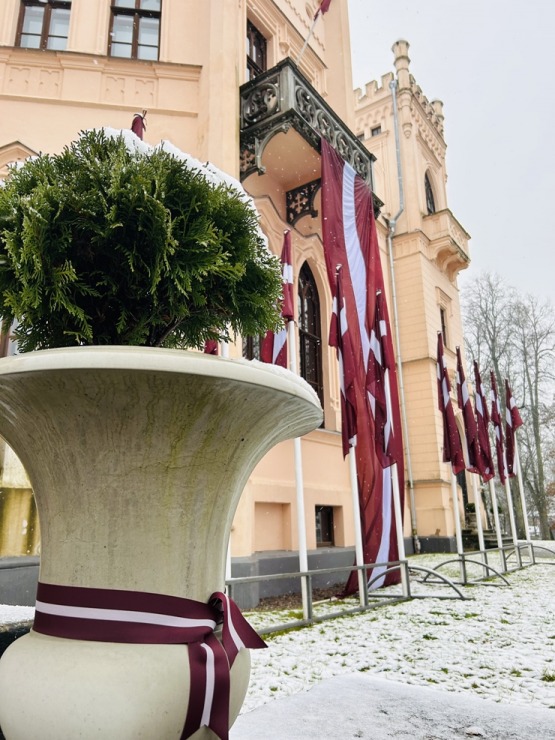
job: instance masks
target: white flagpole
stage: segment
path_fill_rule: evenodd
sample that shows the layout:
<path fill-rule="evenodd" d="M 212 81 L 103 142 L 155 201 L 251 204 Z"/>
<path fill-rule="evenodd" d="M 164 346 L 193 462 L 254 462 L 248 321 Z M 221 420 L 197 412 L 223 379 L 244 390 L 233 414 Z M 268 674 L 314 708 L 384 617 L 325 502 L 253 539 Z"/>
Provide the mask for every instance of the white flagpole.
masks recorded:
<path fill-rule="evenodd" d="M 455 527 L 457 551 L 460 561 L 460 565 L 461 579 L 464 584 L 466 581 L 466 570 L 464 560 L 464 553 L 462 539 L 462 531 L 461 526 L 459 505 L 458 501 L 456 477 L 451 467 L 451 485 L 453 508 L 453 515 Z"/>
<path fill-rule="evenodd" d="M 484 562 L 487 563 L 487 556 L 485 550 L 485 545 L 483 531 L 482 518 L 481 497 L 477 483 L 478 475 L 476 474 L 471 474 L 476 517 L 476 523 L 478 535 L 479 547 L 482 554 L 481 556 Z M 488 572 L 485 568 L 485 575 L 487 576 Z"/>
<path fill-rule="evenodd" d="M 305 52 L 310 40 L 312 36 L 320 13 L 318 12 L 315 16 L 306 39 L 294 63 L 298 66 Z"/>
<path fill-rule="evenodd" d="M 407 575 L 407 570 L 405 566 L 406 556 L 404 543 L 403 520 L 401 506 L 397 463 L 394 463 L 391 467 L 393 498 L 395 519 L 398 553 L 398 559 L 402 562 L 401 573 L 402 593 L 405 598 L 409 598 L 409 587 Z"/>
<path fill-rule="evenodd" d="M 299 567 L 301 572 L 308 572 L 308 563 L 304 493 L 304 488 L 302 466 L 302 458 L 301 439 L 297 437 L 294 442 L 295 477 L 296 489 L 297 521 L 299 560 Z M 298 375 L 295 326 L 294 321 L 289 321 L 287 327 L 289 362 L 289 370 Z M 304 619 L 309 620 L 308 584 L 306 577 L 301 577 L 301 589 Z"/>
<path fill-rule="evenodd" d="M 356 464 L 355 447 L 349 448 L 349 467 L 353 508 L 355 536 L 355 561 L 358 568 L 359 598 L 361 607 L 367 606 L 367 592 L 366 581 L 362 567 L 364 564 L 364 559 L 362 535 L 360 504 L 358 492 L 358 488 Z"/>
<path fill-rule="evenodd" d="M 521 503 L 524 527 L 525 537 L 528 544 L 530 561 L 534 564 L 534 552 L 530 537 L 527 505 L 526 502 L 522 475 L 518 445 L 515 432 L 514 443 L 514 464 L 516 468 L 519 486 L 520 499 Z"/>
<path fill-rule="evenodd" d="M 490 478 L 489 483 L 490 494 L 493 512 L 495 531 L 496 529 L 497 544 L 499 549 L 502 562 L 503 570 L 507 571 L 505 555 L 503 548 L 503 546 L 499 516 L 497 498 L 495 488 L 494 480 Z"/>
<path fill-rule="evenodd" d="M 505 487 L 505 491 L 507 499 L 512 540 L 516 552 L 519 568 L 522 564 L 518 541 L 514 513 L 514 507 L 510 485 L 510 481 L 506 459 L 506 450 L 503 450 L 504 464 L 506 472 Z"/>
<path fill-rule="evenodd" d="M 226 580 L 231 579 L 232 575 L 231 547 L 231 530 L 230 530 L 227 550 L 226 557 L 225 572 L 225 576 Z M 229 344 L 226 342 L 220 342 L 220 350 L 222 358 L 229 358 Z"/>

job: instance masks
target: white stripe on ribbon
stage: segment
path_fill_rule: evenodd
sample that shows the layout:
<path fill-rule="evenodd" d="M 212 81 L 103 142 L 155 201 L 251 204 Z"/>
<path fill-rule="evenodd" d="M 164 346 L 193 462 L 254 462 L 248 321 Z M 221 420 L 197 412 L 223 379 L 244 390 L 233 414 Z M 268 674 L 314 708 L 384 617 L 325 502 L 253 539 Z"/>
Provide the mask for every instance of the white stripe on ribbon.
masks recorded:
<path fill-rule="evenodd" d="M 282 282 L 288 284 L 293 284 L 293 269 L 292 265 L 287 263 L 283 263 L 282 268 Z"/>
<path fill-rule="evenodd" d="M 121 622 L 127 622 L 151 624 L 168 627 L 185 628 L 192 628 L 207 627 L 214 631 L 216 624 L 215 620 L 187 618 L 161 614 L 145 612 L 87 607 L 80 607 L 47 603 L 36 600 L 36 610 L 46 614 L 81 619 L 90 619 Z"/>
<path fill-rule="evenodd" d="M 215 658 L 214 653 L 211 647 L 205 643 L 201 643 L 201 647 L 206 651 L 206 683 L 203 710 L 200 722 L 200 727 L 205 726 L 209 726 L 211 717 L 215 686 Z"/>
<path fill-rule="evenodd" d="M 224 595 L 227 605 L 227 619 L 226 623 L 233 641 L 238 650 L 245 647 L 245 645 L 243 641 L 239 635 L 234 624 L 233 619 L 231 607 L 228 596 Z"/>

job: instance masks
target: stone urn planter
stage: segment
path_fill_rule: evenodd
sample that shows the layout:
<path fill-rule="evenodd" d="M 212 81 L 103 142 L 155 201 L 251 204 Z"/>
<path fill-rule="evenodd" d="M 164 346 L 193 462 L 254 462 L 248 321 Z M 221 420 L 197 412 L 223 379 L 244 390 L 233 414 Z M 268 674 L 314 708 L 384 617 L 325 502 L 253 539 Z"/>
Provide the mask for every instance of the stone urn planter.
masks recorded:
<path fill-rule="evenodd" d="M 250 668 L 249 653 L 242 645 L 238 613 L 230 611 L 222 632 L 240 632 L 235 655 L 223 655 L 232 665 L 223 678 L 217 676 L 222 655 L 212 665 L 209 646 L 214 639 L 212 615 L 227 610 L 223 593 L 228 536 L 239 497 L 254 466 L 274 444 L 317 428 L 323 415 L 318 401 L 309 386 L 292 374 L 267 366 L 177 350 L 111 346 L 45 350 L 0 360 L 0 431 L 22 460 L 35 492 L 43 538 L 35 629 L 11 645 L 0 662 L 0 724 L 7 740 L 73 740 L 77 738 L 116 738 L 122 740 L 225 736 L 238 713 L 247 689 Z M 208 689 L 213 670 L 216 674 L 213 702 L 217 702 L 229 679 L 229 716 L 222 731 L 209 722 Z M 190 639 L 144 634 L 142 629 L 186 630 L 189 618 L 208 622 L 207 637 Z M 204 656 L 204 669 L 193 669 L 192 648 Z M 223 597 L 217 605 L 207 606 L 215 591 Z M 196 727 L 185 729 L 192 713 Z"/>

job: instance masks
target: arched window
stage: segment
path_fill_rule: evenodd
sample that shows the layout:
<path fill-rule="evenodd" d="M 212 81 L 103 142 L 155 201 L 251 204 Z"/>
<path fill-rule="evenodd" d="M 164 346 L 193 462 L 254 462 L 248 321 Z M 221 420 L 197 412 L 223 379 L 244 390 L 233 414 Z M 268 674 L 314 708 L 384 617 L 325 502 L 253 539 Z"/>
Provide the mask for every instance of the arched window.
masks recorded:
<path fill-rule="evenodd" d="M 298 284 L 299 332 L 300 374 L 309 384 L 314 389 L 323 405 L 322 358 L 322 342 L 319 299 L 316 284 L 312 272 L 305 261 L 300 271 Z"/>
<path fill-rule="evenodd" d="M 429 215 L 434 214 L 436 211 L 435 201 L 431 184 L 428 174 L 425 174 L 425 190 L 427 213 Z"/>

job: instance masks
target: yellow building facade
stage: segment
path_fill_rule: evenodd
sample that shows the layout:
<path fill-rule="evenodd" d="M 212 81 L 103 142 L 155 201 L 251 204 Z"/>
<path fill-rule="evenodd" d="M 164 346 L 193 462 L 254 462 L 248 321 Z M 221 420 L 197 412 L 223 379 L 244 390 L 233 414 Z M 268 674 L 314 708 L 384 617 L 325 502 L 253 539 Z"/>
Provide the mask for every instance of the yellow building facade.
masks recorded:
<path fill-rule="evenodd" d="M 145 140 L 153 145 L 163 139 L 237 177 L 255 201 L 272 251 L 280 255 L 285 229 L 292 231 L 294 277 L 298 285 L 297 348 L 300 371 L 321 396 L 325 424 L 301 440 L 306 543 L 310 552 L 345 553 L 346 562 L 352 561 L 354 529 L 348 466 L 341 453 L 339 381 L 335 351 L 327 345 L 332 302 L 324 265 L 320 208 L 320 136 L 327 138 L 372 187 L 388 300 L 397 335 L 406 423 L 405 537 L 427 549 L 452 549 L 454 536 L 449 467 L 442 462 L 442 420 L 437 408 L 436 357 L 437 331 L 443 331 L 449 367 L 455 369 L 455 347 L 463 343 L 456 274 L 469 265 L 468 235 L 447 206 L 442 103 L 427 100 L 411 75 L 407 42 L 399 41 L 392 47 L 395 71 L 353 92 L 347 0 L 332 0 L 329 11 L 313 23 L 319 0 L 88 0 L 32 2 L 4 0 L 0 8 L 0 176 L 5 175 L 8 164 L 38 152 L 58 152 L 82 130 L 95 127 L 130 128 L 134 113 L 147 110 Z M 238 561 L 295 553 L 299 545 L 297 490 L 293 442 L 277 446 L 256 468 L 241 499 L 231 534 L 231 554 Z M 12 536 L 31 515 L 9 490 L 26 486 L 10 484 L 9 449 L 5 454 L 0 556 L 29 553 L 29 541 Z M 257 339 L 238 337 L 228 356 L 257 355 Z"/>

